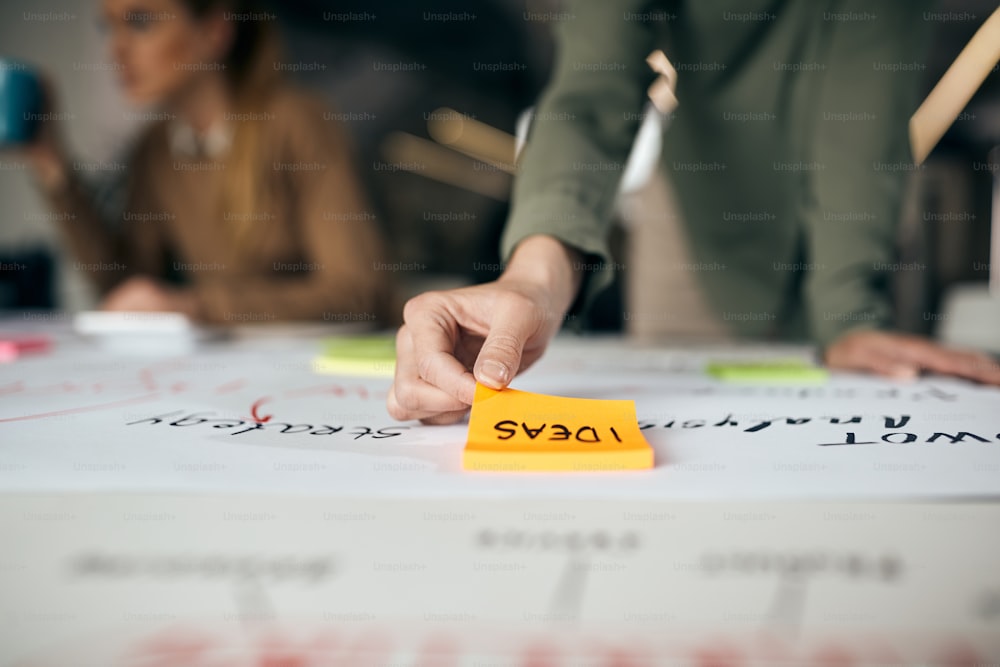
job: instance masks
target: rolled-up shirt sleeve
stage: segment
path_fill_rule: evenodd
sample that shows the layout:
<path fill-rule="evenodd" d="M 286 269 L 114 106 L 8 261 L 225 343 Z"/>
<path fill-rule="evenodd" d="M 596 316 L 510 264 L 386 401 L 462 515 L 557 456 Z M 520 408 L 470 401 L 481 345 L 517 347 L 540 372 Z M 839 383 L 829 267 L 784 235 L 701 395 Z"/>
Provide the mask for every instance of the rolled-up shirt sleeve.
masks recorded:
<path fill-rule="evenodd" d="M 655 47 L 655 34 L 648 20 L 650 1 L 575 0 L 567 3 L 555 28 L 558 53 L 551 78 L 535 110 L 530 134 L 519 164 L 519 173 L 514 184 L 512 209 L 502 240 L 502 256 L 507 259 L 524 238 L 534 235 L 550 235 L 601 263 L 609 259 L 608 239 L 616 193 L 647 99 L 647 88 L 656 77 L 644 60 Z M 592 289 L 608 280 L 606 275 L 590 284 Z"/>

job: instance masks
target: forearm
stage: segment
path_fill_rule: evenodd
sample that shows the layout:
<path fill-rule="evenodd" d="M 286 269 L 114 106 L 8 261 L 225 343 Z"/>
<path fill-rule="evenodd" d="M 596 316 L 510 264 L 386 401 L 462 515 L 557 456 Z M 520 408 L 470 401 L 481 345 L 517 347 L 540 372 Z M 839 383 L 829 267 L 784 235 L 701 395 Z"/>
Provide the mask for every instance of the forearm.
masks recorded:
<path fill-rule="evenodd" d="M 577 17 L 555 28 L 559 52 L 552 78 L 539 103 L 514 187 L 511 213 L 502 238 L 501 256 L 511 259 L 533 236 L 557 239 L 578 254 L 569 261 L 579 269 L 585 259 L 594 267 L 608 266 L 611 258 L 607 240 L 614 215 L 614 206 L 621 175 L 636 133 L 644 104 L 648 101 L 646 89 L 655 76 L 644 60 L 655 44 L 652 29 L 644 23 L 623 18 L 646 7 L 645 0 L 576 0 L 565 7 Z M 572 289 L 560 292 L 560 299 L 568 309 L 580 287 L 583 271 L 570 271 Z M 590 296 L 611 281 L 610 271 L 596 270 L 586 284 Z"/>
<path fill-rule="evenodd" d="M 121 240 L 109 230 L 102 220 L 85 183 L 65 163 L 58 167 L 51 165 L 44 171 L 37 173 L 39 189 L 75 259 L 73 268 L 89 277 L 100 291 L 106 291 L 133 270 L 122 255 Z"/>
<path fill-rule="evenodd" d="M 823 346 L 855 328 L 889 328 L 894 323 L 889 289 L 893 273 L 919 267 L 898 265 L 896 245 L 906 183 L 912 168 L 906 122 L 917 105 L 917 94 L 922 77 L 919 71 L 885 73 L 873 63 L 922 62 L 929 28 L 920 11 L 925 1 L 884 3 L 878 21 L 839 25 L 832 29 L 828 40 L 827 69 L 815 87 L 814 105 L 817 117 L 829 114 L 833 119 L 817 121 L 811 133 L 810 158 L 823 167 L 810 178 L 811 190 L 804 212 L 807 248 L 813 268 L 806 278 L 805 292 L 812 316 L 814 337 Z M 865 120 L 844 122 L 836 118 L 851 113 Z M 865 8 L 862 0 L 855 0 L 854 5 L 841 8 L 845 11 Z"/>
<path fill-rule="evenodd" d="M 535 285 L 546 292 L 550 296 L 553 309 L 558 311 L 559 317 L 567 311 L 575 299 L 582 281 L 582 256 L 580 252 L 551 236 L 535 235 L 526 238 L 519 243 L 513 253 L 503 274 L 499 279 L 500 283 L 513 281 Z"/>

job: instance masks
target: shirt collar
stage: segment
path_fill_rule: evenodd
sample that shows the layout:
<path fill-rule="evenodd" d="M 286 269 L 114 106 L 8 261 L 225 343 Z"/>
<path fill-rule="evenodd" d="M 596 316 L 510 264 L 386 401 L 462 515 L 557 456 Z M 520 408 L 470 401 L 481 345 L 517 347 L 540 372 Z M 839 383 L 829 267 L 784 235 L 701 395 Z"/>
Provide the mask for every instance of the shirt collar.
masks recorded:
<path fill-rule="evenodd" d="M 222 158 L 229 150 L 232 143 L 233 129 L 229 124 L 221 121 L 212 124 L 205 132 L 200 134 L 188 123 L 175 118 L 168 126 L 168 139 L 171 152 L 178 157 L 203 158 Z"/>

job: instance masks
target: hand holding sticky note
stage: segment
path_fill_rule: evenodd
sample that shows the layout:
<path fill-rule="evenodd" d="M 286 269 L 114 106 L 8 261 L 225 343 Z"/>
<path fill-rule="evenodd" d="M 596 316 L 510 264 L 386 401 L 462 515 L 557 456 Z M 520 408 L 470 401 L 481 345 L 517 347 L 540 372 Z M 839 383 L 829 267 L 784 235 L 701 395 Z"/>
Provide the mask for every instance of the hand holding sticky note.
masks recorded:
<path fill-rule="evenodd" d="M 627 400 L 603 400 L 556 397 L 507 389 L 498 391 L 477 384 L 470 418 L 468 438 L 463 456 L 463 468 L 467 470 L 492 471 L 613 471 L 653 468 L 654 454 L 638 427 L 634 402 Z"/>

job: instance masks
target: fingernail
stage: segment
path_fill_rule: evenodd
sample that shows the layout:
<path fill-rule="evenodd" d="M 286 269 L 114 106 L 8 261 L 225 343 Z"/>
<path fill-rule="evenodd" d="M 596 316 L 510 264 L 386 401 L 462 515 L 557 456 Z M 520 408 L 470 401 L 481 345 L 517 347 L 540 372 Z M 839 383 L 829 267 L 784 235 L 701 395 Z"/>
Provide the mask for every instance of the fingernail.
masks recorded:
<path fill-rule="evenodd" d="M 505 387 L 510 379 L 510 374 L 508 368 L 503 364 L 494 360 L 488 360 L 482 363 L 478 379 L 482 383 L 495 389 L 499 389 Z"/>
<path fill-rule="evenodd" d="M 912 380 L 917 378 L 918 374 L 917 368 L 909 365 L 900 365 L 894 367 L 891 371 L 891 377 L 898 380 Z"/>

